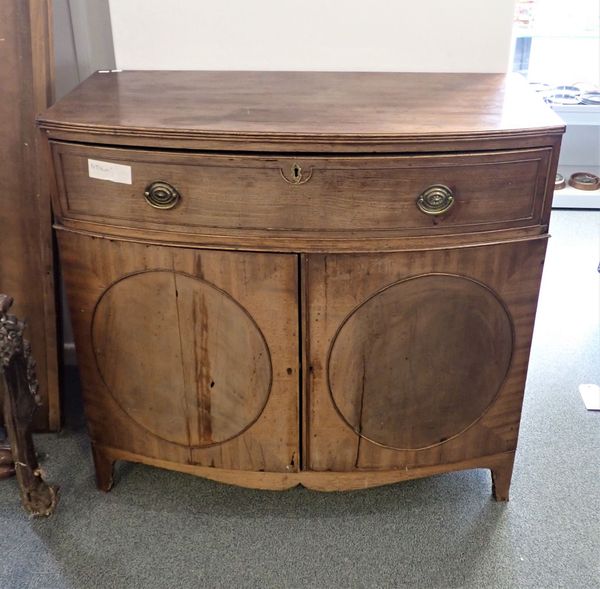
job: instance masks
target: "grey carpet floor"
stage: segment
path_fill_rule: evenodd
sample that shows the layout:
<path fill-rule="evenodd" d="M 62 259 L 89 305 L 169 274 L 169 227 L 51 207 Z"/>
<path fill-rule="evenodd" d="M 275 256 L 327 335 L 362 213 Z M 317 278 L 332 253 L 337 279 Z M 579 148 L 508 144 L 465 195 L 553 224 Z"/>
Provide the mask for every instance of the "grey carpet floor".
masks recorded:
<path fill-rule="evenodd" d="M 88 441 L 78 418 L 76 386 L 69 389 L 70 424 L 61 435 L 36 435 L 48 477 L 62 485 L 62 498 L 57 513 L 49 520 L 29 520 L 19 507 L 15 480 L 0 482 L 0 588 L 108 588 L 267 587 L 562 588 L 600 588 L 600 413 L 586 412 L 577 390 L 581 382 L 600 382 L 599 275 L 596 270 L 600 257 L 600 212 L 558 211 L 554 212 L 527 387 L 519 448 L 509 504 L 495 504 L 490 497 L 490 473 L 482 470 L 456 473 L 360 492 L 325 494 L 299 489 L 283 492 L 259 492 L 221 485 L 190 476 L 131 464 L 118 465 L 116 486 L 109 495 L 95 491 Z"/>

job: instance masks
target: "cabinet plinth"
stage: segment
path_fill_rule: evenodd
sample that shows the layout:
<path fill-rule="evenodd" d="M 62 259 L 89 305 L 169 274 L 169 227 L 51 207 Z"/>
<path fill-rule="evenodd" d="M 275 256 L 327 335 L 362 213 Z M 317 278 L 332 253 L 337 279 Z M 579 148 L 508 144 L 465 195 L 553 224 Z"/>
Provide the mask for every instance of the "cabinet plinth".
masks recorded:
<path fill-rule="evenodd" d="M 72 318 L 99 489 L 110 490 L 114 460 L 128 460 L 195 474 L 219 481 L 261 489 L 286 489 L 299 484 L 318 490 L 352 490 L 469 468 L 490 468 L 496 500 L 508 499 L 538 294 L 545 253 L 552 193 L 563 127 L 553 113 L 516 78 L 487 74 L 373 74 L 166 72 L 125 72 L 94 75 L 40 118 L 57 181 L 52 200 L 61 259 Z M 181 116 L 165 116 L 175 103 Z"/>

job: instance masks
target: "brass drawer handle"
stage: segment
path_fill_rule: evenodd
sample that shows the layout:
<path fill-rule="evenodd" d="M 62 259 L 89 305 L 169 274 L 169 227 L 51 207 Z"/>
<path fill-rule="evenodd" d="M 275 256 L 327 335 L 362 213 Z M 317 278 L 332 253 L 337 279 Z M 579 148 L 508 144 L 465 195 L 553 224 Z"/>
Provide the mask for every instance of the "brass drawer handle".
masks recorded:
<path fill-rule="evenodd" d="M 440 184 L 436 184 L 430 186 L 421 193 L 417 199 L 416 203 L 419 210 L 428 215 L 436 216 L 446 213 L 453 205 L 455 200 L 452 190 L 447 186 Z"/>
<path fill-rule="evenodd" d="M 169 184 L 161 181 L 156 181 L 147 186 L 144 192 L 144 196 L 147 203 L 151 206 L 158 209 L 171 209 L 177 205 L 181 197 L 177 190 Z"/>

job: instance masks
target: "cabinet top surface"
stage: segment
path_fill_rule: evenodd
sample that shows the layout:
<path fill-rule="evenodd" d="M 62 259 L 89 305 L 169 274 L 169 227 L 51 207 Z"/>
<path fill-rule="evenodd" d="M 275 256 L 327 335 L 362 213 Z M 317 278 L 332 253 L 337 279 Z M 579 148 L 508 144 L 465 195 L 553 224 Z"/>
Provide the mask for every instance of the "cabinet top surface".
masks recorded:
<path fill-rule="evenodd" d="M 57 131 L 147 137 L 240 140 L 270 143 L 281 141 L 361 142 L 378 140 L 494 138 L 500 135 L 528 135 L 563 132 L 563 122 L 518 76 L 497 74 L 273 72 L 145 71 L 125 71 L 108 73 L 96 73 L 38 118 L 41 127 Z"/>

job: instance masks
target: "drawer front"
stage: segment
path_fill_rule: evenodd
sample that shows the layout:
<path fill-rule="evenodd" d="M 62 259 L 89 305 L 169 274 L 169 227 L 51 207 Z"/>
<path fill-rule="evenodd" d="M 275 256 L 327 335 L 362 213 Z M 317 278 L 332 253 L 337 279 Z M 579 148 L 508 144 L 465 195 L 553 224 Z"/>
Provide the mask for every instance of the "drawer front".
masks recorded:
<path fill-rule="evenodd" d="M 423 156 L 281 157 L 170 152 L 109 148 L 54 142 L 52 146 L 59 187 L 59 215 L 66 219 L 89 221 L 116 226 L 197 233 L 206 232 L 283 232 L 301 234 L 325 233 L 330 235 L 386 233 L 417 235 L 429 232 L 447 233 L 529 226 L 542 222 L 546 184 L 551 158 L 551 148 L 482 153 Z M 432 185 L 444 185 L 448 190 L 450 208 L 441 214 L 426 214 L 417 205 L 418 197 Z M 153 182 L 169 183 L 181 197 L 171 209 L 155 208 L 148 203 L 145 194 Z"/>

